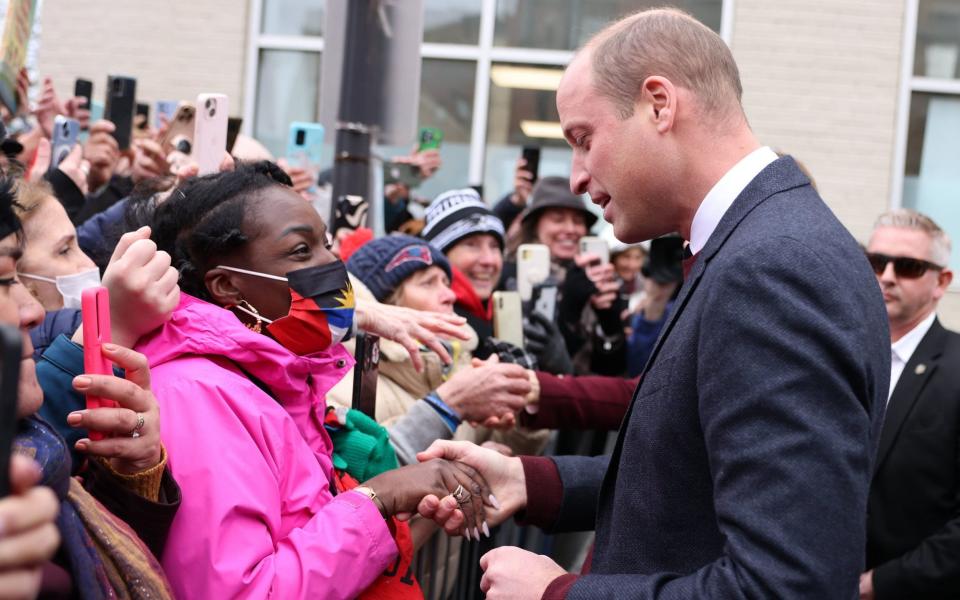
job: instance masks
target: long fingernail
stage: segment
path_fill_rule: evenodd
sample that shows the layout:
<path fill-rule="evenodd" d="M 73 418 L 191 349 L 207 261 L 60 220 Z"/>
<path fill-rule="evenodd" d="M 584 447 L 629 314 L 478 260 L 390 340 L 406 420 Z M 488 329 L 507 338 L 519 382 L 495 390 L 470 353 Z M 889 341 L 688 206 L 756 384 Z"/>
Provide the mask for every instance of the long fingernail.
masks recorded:
<path fill-rule="evenodd" d="M 491 537 L 490 531 L 488 525 L 486 521 L 485 520 L 482 524 L 482 529 L 486 537 L 489 538 Z"/>
<path fill-rule="evenodd" d="M 76 442 L 75 447 L 78 451 L 85 451 L 88 449 L 89 441 L 88 439 L 81 439 Z"/>
<path fill-rule="evenodd" d="M 474 527 L 476 528 L 473 529 L 473 533 L 475 540 L 479 541 L 481 539 L 480 537 L 480 533 L 479 528 Z"/>
<path fill-rule="evenodd" d="M 92 379 L 87 376 L 82 375 L 74 378 L 73 383 L 75 388 L 79 389 L 91 387 L 92 383 Z"/>
<path fill-rule="evenodd" d="M 502 507 L 501 506 L 499 502 L 495 496 L 491 493 L 489 496 L 489 500 L 494 509 L 498 510 Z"/>
<path fill-rule="evenodd" d="M 83 412 L 79 411 L 75 411 L 67 415 L 66 419 L 68 424 L 72 426 L 76 426 L 80 424 L 83 416 Z"/>

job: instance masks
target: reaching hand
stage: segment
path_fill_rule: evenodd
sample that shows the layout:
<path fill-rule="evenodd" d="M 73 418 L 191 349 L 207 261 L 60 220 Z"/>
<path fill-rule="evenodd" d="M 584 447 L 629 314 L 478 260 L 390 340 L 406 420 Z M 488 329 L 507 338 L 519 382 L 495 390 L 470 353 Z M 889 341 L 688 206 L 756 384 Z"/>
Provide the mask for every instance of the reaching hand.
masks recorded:
<path fill-rule="evenodd" d="M 448 380 L 439 386 L 436 391 L 440 398 L 458 414 L 462 420 L 482 422 L 491 417 L 498 417 L 506 413 L 513 413 L 522 409 L 526 403 L 526 396 L 532 390 L 526 369 L 518 365 L 505 363 L 489 362 L 479 367 L 459 370 Z"/>
<path fill-rule="evenodd" d="M 146 225 L 138 230 L 124 234 L 119 240 L 103 278 L 103 284 L 110 291 L 112 331 L 114 342 L 120 346 L 133 347 L 141 336 L 155 329 L 167 321 L 180 300 L 179 273 L 171 264 L 171 258 L 167 252 L 158 250 L 156 245 L 150 238 L 151 229 Z"/>
<path fill-rule="evenodd" d="M 131 474 L 156 466 L 161 461 L 160 418 L 158 403 L 151 390 L 149 365 L 145 356 L 132 350 L 112 344 L 102 344 L 102 354 L 125 371 L 126 379 L 110 375 L 85 374 L 74 378 L 73 385 L 77 391 L 116 401 L 120 407 L 88 409 L 73 412 L 67 415 L 67 423 L 73 427 L 80 427 L 113 435 L 102 440 L 94 441 L 84 437 L 76 442 L 76 449 L 81 452 L 108 458 L 114 471 Z"/>
<path fill-rule="evenodd" d="M 466 320 L 458 315 L 415 310 L 404 307 L 383 304 L 372 300 L 358 300 L 355 309 L 356 318 L 359 329 L 399 343 L 407 350 L 417 372 L 422 372 L 423 360 L 420 354 L 420 345 L 422 344 L 434 351 L 447 365 L 453 360 L 441 342 L 441 337 L 453 337 L 465 340 L 470 338 L 463 328 Z"/>
<path fill-rule="evenodd" d="M 51 138 L 54 125 L 54 121 L 57 115 L 65 115 L 67 111 L 58 97 L 51 78 L 45 77 L 42 83 L 40 96 L 34 111 L 33 111 L 38 123 L 47 139 Z"/>
<path fill-rule="evenodd" d="M 60 510 L 60 504 L 50 488 L 36 485 L 40 478 L 40 470 L 36 463 L 24 456 L 14 455 L 10 463 L 10 486 L 13 493 L 0 501 L 0 521 L 3 525 L 3 536 L 0 540 L 0 598 L 35 598 L 40 591 L 41 569 L 43 563 L 51 559 L 60 545 L 60 535 L 55 520 Z"/>
<path fill-rule="evenodd" d="M 417 459 L 421 462 L 439 458 L 461 462 L 474 468 L 486 481 L 492 491 L 489 504 L 495 509 L 488 513 L 487 521 L 489 525 L 497 525 L 525 507 L 527 502 L 526 485 L 522 464 L 519 458 L 505 456 L 493 450 L 482 448 L 470 442 L 460 441 L 437 440 L 426 450 L 417 455 Z M 421 516 L 433 520 L 442 527 L 446 527 L 449 516 L 441 510 L 439 498 L 427 496 L 418 506 L 418 511 Z"/>
<path fill-rule="evenodd" d="M 479 587 L 489 600 L 539 600 L 550 583 L 556 578 L 566 574 L 565 570 L 547 556 L 540 555 L 515 547 L 501 547 L 487 552 L 480 560 L 479 565 L 484 573 Z"/>

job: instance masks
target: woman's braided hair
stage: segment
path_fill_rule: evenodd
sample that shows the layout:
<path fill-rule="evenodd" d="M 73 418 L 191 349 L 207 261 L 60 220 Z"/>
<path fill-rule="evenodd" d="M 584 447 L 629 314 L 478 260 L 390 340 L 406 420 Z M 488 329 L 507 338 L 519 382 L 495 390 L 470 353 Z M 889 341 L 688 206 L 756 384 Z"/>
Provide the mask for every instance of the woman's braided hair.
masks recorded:
<path fill-rule="evenodd" d="M 206 300 L 211 299 L 204 282 L 205 273 L 224 256 L 242 248 L 249 240 L 243 229 L 250 203 L 264 189 L 276 185 L 293 186 L 289 177 L 277 164 L 267 161 L 239 163 L 234 170 L 186 180 L 172 192 L 166 201 L 158 205 L 151 201 L 146 206 L 132 207 L 127 216 L 135 214 L 140 222 L 150 223 L 152 230 L 152 237 L 159 249 L 168 252 L 172 258 L 172 264 L 180 273 L 180 286 L 184 292 Z"/>

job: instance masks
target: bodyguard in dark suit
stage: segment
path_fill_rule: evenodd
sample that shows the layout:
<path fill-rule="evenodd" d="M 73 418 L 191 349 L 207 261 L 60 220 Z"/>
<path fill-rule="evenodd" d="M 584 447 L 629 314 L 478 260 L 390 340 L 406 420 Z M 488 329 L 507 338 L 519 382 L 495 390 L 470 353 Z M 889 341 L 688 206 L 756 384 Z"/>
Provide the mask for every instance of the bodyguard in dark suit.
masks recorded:
<path fill-rule="evenodd" d="M 582 574 L 567 574 L 550 559 L 515 548 L 497 548 L 480 559 L 487 598 L 655 598 L 688 599 L 769 598 L 854 599 L 864 566 L 865 510 L 889 379 L 889 333 L 881 295 L 861 249 L 825 205 L 791 157 L 780 158 L 757 142 L 742 111 L 739 74 L 729 50 L 716 33 L 673 9 L 640 12 L 610 26 L 581 50 L 567 69 L 556 95 L 561 124 L 573 151 L 571 187 L 602 207 L 618 238 L 629 243 L 677 231 L 688 241 L 695 261 L 650 357 L 610 457 L 507 458 L 462 443 L 437 443 L 426 455 L 459 458 L 483 472 L 503 510 L 487 512 L 494 517 L 523 510 L 522 518 L 553 530 L 596 529 L 593 558 Z"/>
<path fill-rule="evenodd" d="M 898 210 L 880 216 L 868 245 L 868 255 L 883 292 L 890 323 L 892 350 L 891 390 L 868 503 L 866 571 L 861 578 L 861 596 L 863 600 L 960 598 L 960 335 L 945 329 L 936 318 L 936 306 L 952 280 L 952 272 L 945 267 L 950 255 L 950 239 L 930 218 L 910 210 Z"/>

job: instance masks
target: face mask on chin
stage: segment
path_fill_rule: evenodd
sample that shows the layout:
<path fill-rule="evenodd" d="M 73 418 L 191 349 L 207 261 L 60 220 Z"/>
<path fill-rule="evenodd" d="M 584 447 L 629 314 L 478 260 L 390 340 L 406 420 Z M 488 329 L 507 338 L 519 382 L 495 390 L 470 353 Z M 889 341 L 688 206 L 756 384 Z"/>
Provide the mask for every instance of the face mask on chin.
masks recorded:
<path fill-rule="evenodd" d="M 17 274 L 21 277 L 47 282 L 55 285 L 63 300 L 64 309 L 81 309 L 82 292 L 86 289 L 96 287 L 101 284 L 101 277 L 99 269 L 95 268 L 86 271 L 68 275 L 63 275 L 52 278 L 33 274 L 23 273 Z"/>
<path fill-rule="evenodd" d="M 345 265 L 341 261 L 292 271 L 284 277 L 221 265 L 218 268 L 254 276 L 287 282 L 291 296 L 291 302 L 288 314 L 273 321 L 256 314 L 239 305 L 234 307 L 267 323 L 267 331 L 282 345 L 298 355 L 307 355 L 322 351 L 351 337 L 353 330 L 355 299 Z"/>

